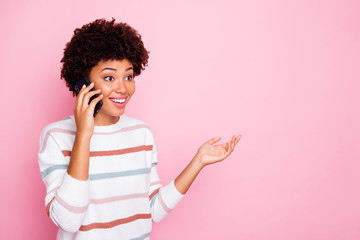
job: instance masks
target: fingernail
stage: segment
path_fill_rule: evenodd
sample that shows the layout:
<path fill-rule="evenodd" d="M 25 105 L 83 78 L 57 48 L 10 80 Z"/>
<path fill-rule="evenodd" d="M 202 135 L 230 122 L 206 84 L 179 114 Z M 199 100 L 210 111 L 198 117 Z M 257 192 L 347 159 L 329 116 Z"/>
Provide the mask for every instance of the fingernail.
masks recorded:
<path fill-rule="evenodd" d="M 85 83 L 82 87 L 82 89 L 86 87 Z"/>
<path fill-rule="evenodd" d="M 94 85 L 93 81 L 90 85 Z"/>

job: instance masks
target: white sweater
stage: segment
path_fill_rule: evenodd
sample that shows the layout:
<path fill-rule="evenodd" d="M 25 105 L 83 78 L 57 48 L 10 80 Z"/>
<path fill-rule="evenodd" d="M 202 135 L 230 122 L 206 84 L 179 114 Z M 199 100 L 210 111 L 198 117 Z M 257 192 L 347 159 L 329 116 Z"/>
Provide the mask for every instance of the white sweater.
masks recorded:
<path fill-rule="evenodd" d="M 43 129 L 40 139 L 40 147 L 38 158 L 42 178 L 46 186 L 47 191 L 45 199 L 46 212 L 59 228 L 57 239 L 84 239 L 88 240 L 97 239 L 149 239 L 152 221 L 160 221 L 172 209 L 176 206 L 183 196 L 175 187 L 173 181 L 165 187 L 161 186 L 156 167 L 157 163 L 157 153 L 152 133 L 149 128 L 144 122 L 122 115 L 116 124 L 105 126 L 95 126 L 93 135 L 90 144 L 90 155 L 89 178 L 86 182 L 72 178 L 67 172 L 76 131 L 76 124 L 73 116 L 48 125 Z"/>

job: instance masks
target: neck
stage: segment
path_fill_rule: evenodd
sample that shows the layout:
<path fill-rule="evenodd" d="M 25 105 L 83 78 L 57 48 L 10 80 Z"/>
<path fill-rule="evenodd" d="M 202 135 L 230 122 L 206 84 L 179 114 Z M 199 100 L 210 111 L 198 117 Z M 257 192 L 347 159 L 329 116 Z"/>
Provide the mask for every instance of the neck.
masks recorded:
<path fill-rule="evenodd" d="M 119 116 L 107 116 L 105 117 L 100 114 L 99 114 L 95 117 L 94 121 L 94 125 L 97 126 L 103 126 L 115 124 L 119 119 Z"/>

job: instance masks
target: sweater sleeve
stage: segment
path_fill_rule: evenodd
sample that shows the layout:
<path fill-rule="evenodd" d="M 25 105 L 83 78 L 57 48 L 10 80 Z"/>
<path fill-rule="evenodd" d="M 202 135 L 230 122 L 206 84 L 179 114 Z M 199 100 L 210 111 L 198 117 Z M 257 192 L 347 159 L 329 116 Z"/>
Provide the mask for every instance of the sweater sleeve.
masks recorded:
<path fill-rule="evenodd" d="M 152 218 L 153 222 L 158 222 L 166 216 L 180 201 L 184 195 L 179 192 L 176 188 L 174 184 L 174 179 L 168 185 L 164 186 L 161 185 L 156 166 L 157 164 L 157 152 L 155 144 L 153 144 L 152 157 L 152 165 L 150 175 L 151 180 L 150 181 L 150 188 L 149 195 Z"/>
<path fill-rule="evenodd" d="M 55 138 L 52 134 L 52 130 L 44 128 L 40 138 L 40 149 L 38 155 L 38 160 L 42 179 L 46 186 L 46 194 L 45 201 L 46 211 L 49 216 L 56 225 L 63 230 L 69 232 L 74 232 L 78 231 L 80 227 L 89 203 L 89 180 L 85 181 L 81 181 L 74 178 L 67 174 L 67 170 L 69 161 L 69 157 L 65 157 Z"/>

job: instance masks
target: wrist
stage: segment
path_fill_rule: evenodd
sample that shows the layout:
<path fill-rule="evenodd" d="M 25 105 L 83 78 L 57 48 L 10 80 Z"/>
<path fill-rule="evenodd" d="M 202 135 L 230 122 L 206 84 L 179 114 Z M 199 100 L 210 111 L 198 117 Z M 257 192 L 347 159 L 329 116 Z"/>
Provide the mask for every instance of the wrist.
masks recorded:
<path fill-rule="evenodd" d="M 92 135 L 93 134 L 91 134 L 86 131 L 76 131 L 75 140 L 81 142 L 90 142 Z"/>
<path fill-rule="evenodd" d="M 197 152 L 192 161 L 192 162 L 196 169 L 198 169 L 199 172 L 201 170 L 207 165 L 203 163 L 202 159 L 202 155 L 198 153 Z"/>

